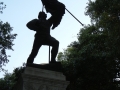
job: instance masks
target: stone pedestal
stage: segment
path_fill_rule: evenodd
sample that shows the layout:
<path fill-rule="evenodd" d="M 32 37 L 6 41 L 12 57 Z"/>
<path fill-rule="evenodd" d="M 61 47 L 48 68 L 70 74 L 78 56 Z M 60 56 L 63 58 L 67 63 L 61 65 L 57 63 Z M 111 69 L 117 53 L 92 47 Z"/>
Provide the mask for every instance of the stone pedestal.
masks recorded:
<path fill-rule="evenodd" d="M 20 81 L 18 81 L 18 84 L 16 90 L 66 90 L 66 88 L 69 83 L 70 82 L 66 81 L 66 79 L 62 72 L 58 72 L 54 70 L 52 71 L 53 70 L 48 70 L 41 68 L 43 69 L 39 68 L 31 67 L 27 66 L 25 69 L 24 73 L 22 75 Z"/>

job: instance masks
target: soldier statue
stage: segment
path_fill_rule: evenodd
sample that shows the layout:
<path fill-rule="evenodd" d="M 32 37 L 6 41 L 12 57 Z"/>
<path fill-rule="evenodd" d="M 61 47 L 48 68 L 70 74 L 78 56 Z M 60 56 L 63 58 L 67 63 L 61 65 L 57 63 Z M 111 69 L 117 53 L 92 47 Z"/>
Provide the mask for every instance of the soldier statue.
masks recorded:
<path fill-rule="evenodd" d="M 47 45 L 52 46 L 51 55 L 51 59 L 50 63 L 54 63 L 56 62 L 56 58 L 58 51 L 59 45 L 59 41 L 55 39 L 55 38 L 50 35 L 50 29 L 52 25 L 53 19 L 51 16 L 49 19 L 45 19 L 47 18 L 47 14 L 46 16 L 45 12 L 39 12 L 38 17 L 38 19 L 34 19 L 29 22 L 28 22 L 26 26 L 30 29 L 36 31 L 35 37 L 32 50 L 27 60 L 27 65 L 28 63 L 32 64 L 34 60 L 34 59 L 36 56 L 38 52 L 40 47 L 43 45 Z"/>

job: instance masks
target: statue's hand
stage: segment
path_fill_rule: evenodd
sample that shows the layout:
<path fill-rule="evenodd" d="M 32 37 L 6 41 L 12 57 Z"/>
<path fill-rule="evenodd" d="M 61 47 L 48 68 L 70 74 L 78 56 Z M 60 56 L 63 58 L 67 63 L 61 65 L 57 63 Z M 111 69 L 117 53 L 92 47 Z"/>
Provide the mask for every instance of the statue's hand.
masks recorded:
<path fill-rule="evenodd" d="M 56 29 L 54 28 L 56 27 L 52 26 L 52 30 Z"/>

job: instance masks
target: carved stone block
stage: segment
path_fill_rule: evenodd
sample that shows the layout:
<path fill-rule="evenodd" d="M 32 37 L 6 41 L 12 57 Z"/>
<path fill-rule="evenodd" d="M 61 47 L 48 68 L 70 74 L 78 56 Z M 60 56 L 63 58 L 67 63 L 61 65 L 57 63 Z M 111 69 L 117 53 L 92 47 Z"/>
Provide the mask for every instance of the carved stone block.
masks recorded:
<path fill-rule="evenodd" d="M 64 75 L 63 76 L 62 72 L 60 72 L 48 70 L 38 68 L 30 67 L 26 67 L 24 73 L 23 73 L 21 78 L 17 85 L 16 90 L 66 90 L 67 86 L 69 83 L 69 81 L 66 81 L 66 79 Z"/>

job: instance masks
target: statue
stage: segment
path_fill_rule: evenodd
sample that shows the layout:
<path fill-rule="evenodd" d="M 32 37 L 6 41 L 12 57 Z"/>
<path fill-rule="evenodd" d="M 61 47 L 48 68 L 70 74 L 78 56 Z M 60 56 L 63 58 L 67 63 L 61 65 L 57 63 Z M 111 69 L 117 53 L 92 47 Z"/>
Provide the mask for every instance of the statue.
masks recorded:
<path fill-rule="evenodd" d="M 45 8 L 47 12 L 48 12 L 52 15 L 51 16 L 47 21 L 46 18 L 47 16 L 43 11 L 39 13 L 38 18 L 39 19 L 34 19 L 31 21 L 27 23 L 27 27 L 32 30 L 36 31 L 35 38 L 33 45 L 33 47 L 31 53 L 28 58 L 27 60 L 27 64 L 30 63 L 28 64 L 32 64 L 34 60 L 34 59 L 36 56 L 40 47 L 43 45 L 47 45 L 52 46 L 51 55 L 51 59 L 50 63 L 56 63 L 56 59 L 55 59 L 57 55 L 59 46 L 59 41 L 55 39 L 55 38 L 50 35 L 50 28 L 52 25 L 52 29 L 56 28 L 60 23 L 63 15 L 65 14 L 65 5 L 56 0 L 50 1 L 52 0 L 41 0 L 43 4 L 43 9 Z"/>
<path fill-rule="evenodd" d="M 30 29 L 36 31 L 35 37 L 32 50 L 27 60 L 27 65 L 28 63 L 32 64 L 34 60 L 34 59 L 36 56 L 38 52 L 40 47 L 43 45 L 47 45 L 52 46 L 51 55 L 51 59 L 50 63 L 55 63 L 56 61 L 56 59 L 55 59 L 57 55 L 59 46 L 59 41 L 55 39 L 55 38 L 50 35 L 50 28 L 52 25 L 53 20 L 52 16 L 47 20 L 46 21 L 47 15 L 43 12 L 39 12 L 38 17 L 38 19 L 33 19 L 32 21 L 28 22 L 26 26 Z"/>
<path fill-rule="evenodd" d="M 59 41 L 54 38 L 50 35 L 50 28 L 52 25 L 52 29 L 56 28 L 60 23 L 65 13 L 65 9 L 66 10 L 82 25 L 83 26 L 85 25 L 81 23 L 68 9 L 66 9 L 65 5 L 57 0 L 41 0 L 43 5 L 43 9 L 45 8 L 48 14 L 49 12 L 51 15 L 51 16 L 47 21 L 46 18 L 47 16 L 43 11 L 39 13 L 38 18 L 40 19 L 35 19 L 27 23 L 27 26 L 28 28 L 33 30 L 36 31 L 35 38 L 33 46 L 33 48 L 30 55 L 27 60 L 27 63 L 33 63 L 34 59 L 36 56 L 40 47 L 43 45 L 47 45 L 52 46 L 51 55 L 51 62 L 49 63 L 55 63 L 56 61 L 55 59 L 58 52 L 59 45 Z"/>

